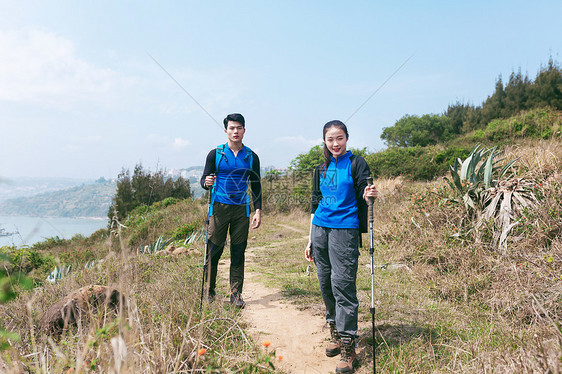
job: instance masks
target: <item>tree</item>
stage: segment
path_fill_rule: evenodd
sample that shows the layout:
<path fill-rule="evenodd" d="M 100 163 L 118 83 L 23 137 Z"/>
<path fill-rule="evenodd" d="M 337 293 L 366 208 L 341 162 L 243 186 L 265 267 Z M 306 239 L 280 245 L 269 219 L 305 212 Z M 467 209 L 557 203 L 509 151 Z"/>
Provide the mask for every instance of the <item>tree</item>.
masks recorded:
<path fill-rule="evenodd" d="M 457 101 L 454 105 L 449 105 L 444 115 L 449 118 L 451 130 L 452 134 L 461 134 L 468 123 L 470 119 L 471 114 L 474 110 L 474 106 Z"/>
<path fill-rule="evenodd" d="M 123 169 L 118 176 L 116 193 L 108 212 L 108 217 L 112 220 L 115 209 L 119 220 L 124 220 L 131 211 L 138 206 L 143 205 L 149 206 L 168 197 L 173 197 L 179 199 L 183 199 L 191 197 L 191 193 L 189 181 L 181 177 L 174 179 L 165 177 L 164 173 L 161 169 L 153 173 L 149 171 L 144 170 L 141 164 L 136 164 L 132 178 L 128 169 Z"/>
<path fill-rule="evenodd" d="M 453 131 L 451 126 L 449 117 L 441 115 L 430 115 L 428 114 L 420 117 L 415 115 L 406 115 L 396 122 L 393 127 L 384 128 L 381 137 L 389 146 L 406 147 L 422 146 L 433 145 L 451 138 Z"/>
<path fill-rule="evenodd" d="M 543 106 L 549 106 L 562 111 L 562 71 L 550 57 L 547 67 L 541 69 L 535 80 L 533 90 L 534 107 Z"/>
<path fill-rule="evenodd" d="M 504 112 L 505 102 L 505 93 L 502 79 L 501 74 L 496 82 L 496 88 L 494 93 L 486 99 L 482 106 L 482 119 L 480 123 L 480 127 L 485 127 L 491 120 L 502 117 Z"/>
<path fill-rule="evenodd" d="M 299 154 L 296 158 L 291 161 L 290 166 L 290 170 L 295 173 L 299 175 L 303 174 L 312 173 L 316 166 L 323 162 L 323 145 L 318 145 L 311 148 L 307 153 L 303 153 Z"/>
<path fill-rule="evenodd" d="M 504 117 L 509 117 L 517 114 L 521 111 L 527 109 L 531 104 L 529 98 L 529 92 L 531 88 L 531 83 L 527 76 L 522 76 L 520 68 L 517 74 L 513 72 L 511 73 L 509 81 L 505 88 L 505 98 L 504 109 L 502 115 Z"/>
<path fill-rule="evenodd" d="M 112 220 L 116 210 L 116 214 L 119 219 L 123 219 L 134 207 L 134 194 L 131 182 L 130 174 L 129 170 L 123 168 L 119 174 L 117 180 L 117 184 L 116 193 L 112 200 L 112 203 L 109 209 L 108 213 L 108 217 Z"/>

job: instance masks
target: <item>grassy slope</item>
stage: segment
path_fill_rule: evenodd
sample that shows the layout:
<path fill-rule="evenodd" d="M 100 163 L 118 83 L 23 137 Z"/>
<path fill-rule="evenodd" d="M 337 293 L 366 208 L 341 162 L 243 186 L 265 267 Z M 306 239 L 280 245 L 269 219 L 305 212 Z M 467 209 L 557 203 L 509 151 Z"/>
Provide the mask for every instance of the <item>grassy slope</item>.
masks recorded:
<path fill-rule="evenodd" d="M 375 276 L 377 367 L 379 373 L 482 372 L 506 373 L 560 371 L 561 334 L 554 322 L 559 321 L 562 284 L 561 202 L 562 144 L 553 142 L 542 142 L 508 148 L 506 158 L 520 157 L 518 174 L 541 184 L 541 204 L 536 210 L 528 211 L 515 230 L 518 238 L 510 240 L 507 253 L 501 254 L 485 239 L 475 242 L 473 221 L 465 217 L 464 207 L 451 201 L 452 194 L 441 182 L 415 183 L 392 180 L 376 180 L 382 195 L 376 204 L 375 225 L 375 264 L 399 264 L 403 267 L 376 268 Z M 135 254 L 135 245 L 153 241 L 161 234 L 189 222 L 201 222 L 205 207 L 199 203 L 182 202 L 150 215 L 123 231 L 121 244 L 115 237 L 97 245 L 96 250 L 109 256 L 96 269 L 76 270 L 57 285 L 46 285 L 0 309 L 0 319 L 5 328 L 20 334 L 21 340 L 8 355 L 28 371 L 60 372 L 72 367 L 80 367 L 85 371 L 108 372 L 115 364 L 111 339 L 121 336 L 127 346 L 128 354 L 124 364 L 130 371 L 177 372 L 194 367 L 218 366 L 238 370 L 249 367 L 266 372 L 267 359 L 245 335 L 243 324 L 234 310 L 214 305 L 200 315 L 198 306 L 202 257 L 196 256 L 175 259 Z M 309 215 L 304 212 L 280 215 L 270 214 L 264 217 L 264 227 L 251 233 L 250 245 L 258 249 L 253 270 L 262 273 L 264 282 L 283 290 L 288 298 L 314 313 L 324 313 L 313 266 L 311 276 L 305 276 L 308 264 L 303 259 L 304 236 L 308 230 Z M 53 344 L 32 329 L 46 307 L 70 291 L 92 283 L 114 285 L 123 290 L 129 302 L 125 313 L 117 318 L 99 313 L 91 324 L 71 331 Z M 370 303 L 370 275 L 368 250 L 363 250 L 358 278 L 361 323 L 362 373 L 371 372 Z M 193 363 L 203 343 L 210 349 L 201 362 Z M 147 236 L 130 242 L 129 235 L 139 238 L 140 230 Z M 82 250 L 66 246 L 64 254 Z M 289 230 L 284 224 L 301 231 Z"/>

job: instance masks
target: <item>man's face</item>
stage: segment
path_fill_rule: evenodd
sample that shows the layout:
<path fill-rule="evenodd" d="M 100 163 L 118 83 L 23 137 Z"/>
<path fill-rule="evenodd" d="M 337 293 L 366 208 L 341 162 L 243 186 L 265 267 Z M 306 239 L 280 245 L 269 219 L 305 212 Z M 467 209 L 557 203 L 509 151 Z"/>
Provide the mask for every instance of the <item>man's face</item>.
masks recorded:
<path fill-rule="evenodd" d="M 234 143 L 241 142 L 243 138 L 245 131 L 245 129 L 243 125 L 238 122 L 232 121 L 228 121 L 227 126 L 226 130 L 225 128 L 225 133 L 226 133 L 229 141 Z"/>

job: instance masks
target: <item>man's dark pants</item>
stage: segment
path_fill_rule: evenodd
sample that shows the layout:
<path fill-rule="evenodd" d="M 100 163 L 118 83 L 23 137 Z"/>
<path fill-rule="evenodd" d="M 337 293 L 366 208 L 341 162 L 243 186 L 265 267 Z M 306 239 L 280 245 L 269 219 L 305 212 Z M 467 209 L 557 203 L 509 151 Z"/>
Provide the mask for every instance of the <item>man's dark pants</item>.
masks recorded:
<path fill-rule="evenodd" d="M 230 273 L 230 289 L 231 293 L 242 293 L 244 277 L 244 273 L 245 251 L 247 244 L 249 225 L 249 218 L 247 215 L 247 205 L 231 205 L 215 202 L 213 206 L 213 214 L 210 218 L 209 223 L 209 235 L 208 244 L 211 255 L 211 274 L 209 295 L 214 295 L 216 282 L 218 264 L 223 252 L 228 231 L 230 234 L 230 252 L 231 256 Z"/>

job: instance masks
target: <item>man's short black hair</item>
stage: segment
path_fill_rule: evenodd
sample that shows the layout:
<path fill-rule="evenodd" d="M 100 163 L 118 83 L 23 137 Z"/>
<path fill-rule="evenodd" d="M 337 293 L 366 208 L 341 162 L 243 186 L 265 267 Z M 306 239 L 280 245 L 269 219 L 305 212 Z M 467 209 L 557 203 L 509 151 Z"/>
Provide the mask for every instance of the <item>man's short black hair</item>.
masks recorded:
<path fill-rule="evenodd" d="M 241 114 L 237 113 L 233 113 L 228 115 L 227 115 L 225 119 L 223 121 L 225 129 L 227 128 L 229 120 L 230 121 L 236 122 L 240 123 L 245 129 L 245 120 L 243 116 Z"/>

